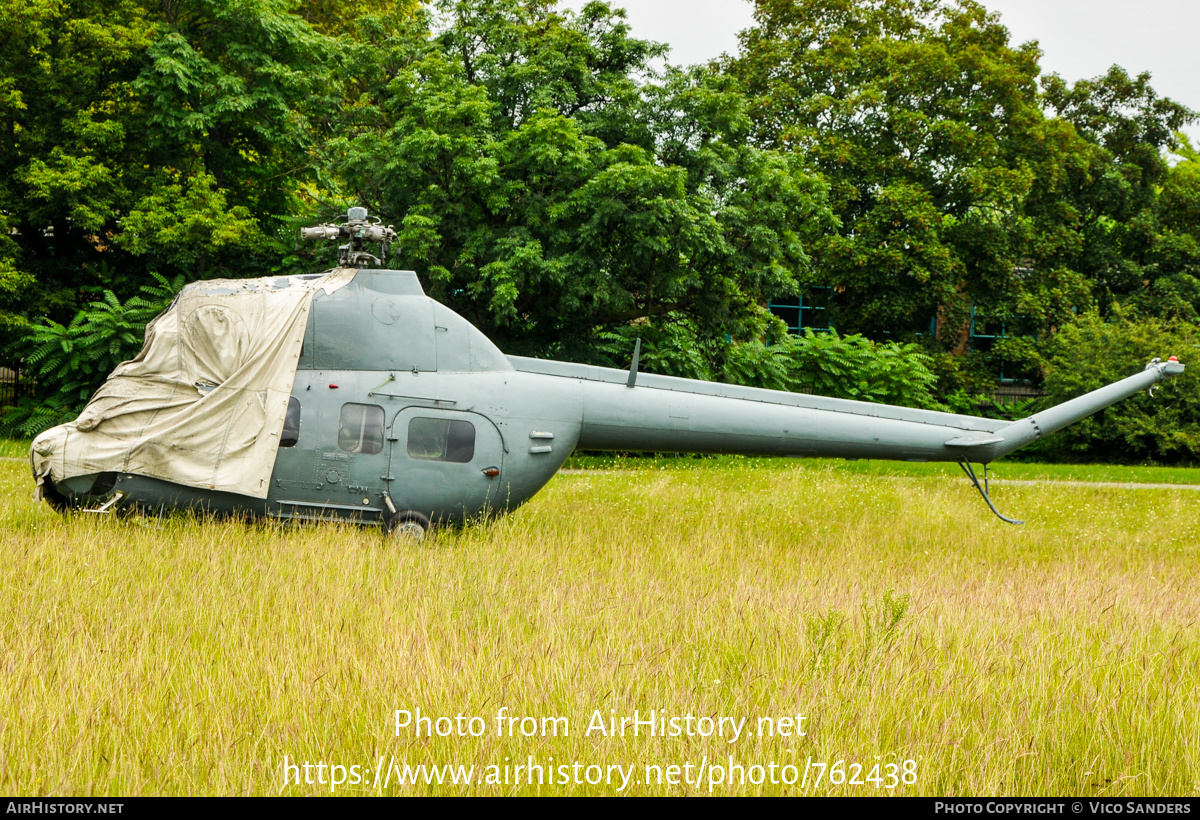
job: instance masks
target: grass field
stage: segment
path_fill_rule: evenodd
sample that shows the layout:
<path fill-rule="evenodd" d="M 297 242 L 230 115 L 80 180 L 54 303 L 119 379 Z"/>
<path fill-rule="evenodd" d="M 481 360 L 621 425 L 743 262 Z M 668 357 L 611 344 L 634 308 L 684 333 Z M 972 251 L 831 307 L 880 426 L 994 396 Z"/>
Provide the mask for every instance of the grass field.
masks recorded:
<path fill-rule="evenodd" d="M 439 534 L 422 544 L 385 541 L 377 531 L 335 526 L 291 527 L 172 519 L 161 524 L 86 516 L 61 519 L 31 501 L 27 462 L 0 460 L 2 682 L 0 686 L 0 792 L 23 794 L 690 794 L 1197 795 L 1200 784 L 1200 491 L 1002 484 L 993 489 L 1000 510 L 1029 521 L 1023 528 L 998 523 L 963 478 L 891 464 L 678 459 L 573 465 L 619 467 L 560 475 L 529 505 L 497 522 Z M 591 717 L 631 716 L 681 717 L 677 736 L 586 734 Z M 1008 464 L 1001 476 L 1189 483 L 1189 473 L 1127 475 Z M 473 766 L 471 785 L 398 785 L 403 763 Z M 417 736 L 413 721 L 396 733 L 396 709 L 424 716 L 479 717 L 444 737 Z M 519 720 L 496 734 L 498 711 Z M 332 789 L 330 763 L 350 782 Z"/>

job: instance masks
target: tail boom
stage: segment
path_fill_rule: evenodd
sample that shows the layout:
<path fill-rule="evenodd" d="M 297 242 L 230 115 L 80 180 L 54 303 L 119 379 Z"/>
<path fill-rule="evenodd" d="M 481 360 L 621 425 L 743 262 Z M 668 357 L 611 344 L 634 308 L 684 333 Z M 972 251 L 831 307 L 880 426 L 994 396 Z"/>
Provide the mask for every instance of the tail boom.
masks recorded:
<path fill-rule="evenodd" d="M 583 415 L 578 449 L 786 456 L 813 456 L 902 460 L 987 463 L 1185 370 L 1180 362 L 1154 360 L 1140 373 L 1013 423 L 974 417 L 645 374 L 639 374 L 635 385 L 627 372 L 612 369 L 509 357 L 517 370 L 573 379 L 582 387 Z"/>

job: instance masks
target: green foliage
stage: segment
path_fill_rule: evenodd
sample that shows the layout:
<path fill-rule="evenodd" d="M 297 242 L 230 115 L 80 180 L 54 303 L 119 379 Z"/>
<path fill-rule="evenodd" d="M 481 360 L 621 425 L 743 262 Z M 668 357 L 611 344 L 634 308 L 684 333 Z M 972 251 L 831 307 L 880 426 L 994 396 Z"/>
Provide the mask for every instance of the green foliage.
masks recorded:
<path fill-rule="evenodd" d="M 715 377 L 709 363 L 712 353 L 703 349 L 703 343 L 698 337 L 694 325 L 683 315 L 672 313 L 656 324 L 645 322 L 615 331 L 597 330 L 593 344 L 595 351 L 603 355 L 607 363 L 619 367 L 629 366 L 636 339 L 641 341 L 639 371 L 682 378 L 711 380 Z"/>
<path fill-rule="evenodd" d="M 1156 386 L 1153 397 L 1143 393 L 1123 401 L 1049 437 L 1038 453 L 1068 460 L 1128 463 L 1155 461 L 1166 463 L 1195 462 L 1200 455 L 1200 381 L 1192 371 Z M 1186 365 L 1200 359 L 1200 330 L 1188 323 L 1147 318 L 1133 320 L 1118 312 L 1114 321 L 1106 322 L 1094 313 L 1081 316 L 1077 322 L 1062 329 L 1050 342 L 1045 385 L 1049 405 L 1062 402 L 1132 374 L 1154 357 L 1163 359 L 1176 354 Z"/>
<path fill-rule="evenodd" d="M 596 350 L 615 366 L 627 366 L 636 337 L 642 341 L 639 370 L 672 376 L 783 390 L 794 389 L 794 339 L 788 339 L 778 344 L 768 344 L 758 340 L 736 341 L 730 338 L 705 339 L 698 333 L 695 323 L 682 313 L 671 313 L 653 322 L 643 322 L 623 328 L 617 332 L 598 331 Z"/>
<path fill-rule="evenodd" d="M 790 340 L 784 344 L 767 344 L 758 341 L 732 342 L 727 345 L 723 353 L 719 380 L 728 383 L 782 390 L 791 390 L 797 385 L 795 347 Z"/>
<path fill-rule="evenodd" d="M 25 322 L 21 309 L 21 296 L 35 285 L 34 277 L 22 268 L 19 257 L 20 249 L 16 242 L 12 239 L 8 220 L 4 214 L 0 211 L 0 339 L 15 329 L 18 333 Z"/>
<path fill-rule="evenodd" d="M 16 404 L 5 408 L 0 413 L 0 430 L 5 435 L 32 437 L 49 428 L 71 421 L 77 417 L 81 408 L 74 404 L 66 405 L 60 396 L 51 396 L 46 398 L 36 399 L 25 397 L 20 398 Z"/>
<path fill-rule="evenodd" d="M 804 282 L 833 288 L 832 323 L 843 331 L 900 338 L 919 330 L 937 315 L 943 349 L 956 351 L 972 305 L 994 316 L 1022 316 L 1043 340 L 1092 305 L 1129 304 L 1148 316 L 1194 318 L 1200 303 L 1194 212 L 1200 190 L 1185 161 L 1171 173 L 1161 153 L 1175 143 L 1171 132 L 1194 117 L 1187 108 L 1156 95 L 1146 74 L 1132 77 L 1116 65 L 1103 77 L 1071 83 L 1052 75 L 1040 87 L 1037 44 L 1013 45 L 1000 19 L 972 0 L 756 0 L 756 26 L 743 33 L 741 53 L 728 61 L 727 70 L 747 88 L 754 132 L 763 142 L 802 154 L 828 178 L 840 229 L 812 243 L 813 264 Z M 1036 372 L 1036 356 L 1023 355 L 1021 364 Z M 945 372 L 963 366 L 961 359 L 946 363 Z"/>
<path fill-rule="evenodd" d="M 762 306 L 768 293 L 791 293 L 809 262 L 805 244 L 831 224 L 823 184 L 794 157 L 749 145 L 744 97 L 711 69 L 669 70 L 659 83 L 637 84 L 663 47 L 630 38 L 621 13 L 595 2 L 576 14 L 514 1 L 439 3 L 450 26 L 411 57 L 386 86 L 375 86 L 359 101 L 358 118 L 365 126 L 332 142 L 336 168 L 365 203 L 399 226 L 399 262 L 428 277 L 430 294 L 460 311 L 508 351 L 604 359 L 591 343 L 599 334 L 648 321 L 662 334 L 695 339 L 687 353 L 672 354 L 651 338 L 647 353 L 668 372 L 721 371 L 722 340 L 727 334 L 743 343 L 761 339 L 770 320 Z"/>
<path fill-rule="evenodd" d="M 110 290 L 119 301 L 135 296 L 152 271 L 190 277 L 268 274 L 285 249 L 268 228 L 274 215 L 303 210 L 300 190 L 318 177 L 312 152 L 319 127 L 333 121 L 343 90 L 328 77 L 342 41 L 315 32 L 284 0 L 189 0 L 165 4 L 0 0 L 0 162 L 8 173 L 0 181 L 0 301 L 0 314 L 9 313 L 13 321 L 0 322 L 0 344 L 12 356 L 25 322 L 47 319 L 66 325 L 88 299 Z"/>
<path fill-rule="evenodd" d="M 192 271 L 199 275 L 205 274 L 207 260 L 214 258 L 224 249 L 251 247 L 266 240 L 257 222 L 245 206 L 230 206 L 226 192 L 217 187 L 214 177 L 204 172 L 185 180 L 164 181 L 147 194 L 122 221 L 122 231 L 115 240 L 118 245 L 137 255 L 154 255 L 172 269 Z"/>
<path fill-rule="evenodd" d="M 971 394 L 960 388 L 943 398 L 943 409 L 953 413 L 1014 421 L 1030 416 L 1035 410 L 1039 400 L 1032 398 L 1006 403 L 997 403 L 992 394 L 982 393 Z M 1012 458 L 1021 458 L 1020 453 Z"/>
<path fill-rule="evenodd" d="M 1153 266 L 1148 271 L 1152 275 L 1138 294 L 1125 302 L 1138 315 L 1184 320 L 1193 323 L 1200 322 L 1200 156 L 1182 133 L 1175 135 L 1178 145 L 1175 150 L 1181 160 L 1167 171 L 1157 198 L 1162 227 L 1149 248 L 1148 257 Z"/>
<path fill-rule="evenodd" d="M 627 366 L 633 347 L 633 336 L 643 339 L 639 368 L 645 372 L 784 390 L 797 390 L 830 397 L 931 409 L 942 409 L 932 394 L 938 378 L 930 369 L 932 360 L 916 343 L 875 343 L 859 335 L 842 337 L 835 332 L 815 333 L 810 329 L 801 337 L 783 335 L 781 343 L 769 344 L 759 341 L 737 342 L 729 339 L 707 343 L 700 339 L 694 326 L 682 316 L 667 316 L 673 321 L 660 325 L 647 323 L 616 333 L 602 333 L 599 346 L 617 366 Z"/>
<path fill-rule="evenodd" d="M 0 428 L 7 434 L 32 436 L 49 427 L 75 417 L 111 371 L 120 363 L 133 357 L 141 347 L 147 323 L 164 310 L 183 286 L 182 276 L 170 281 L 158 274 L 152 274 L 156 283 L 142 287 L 140 294 L 122 302 L 109 290 L 101 300 L 90 302 L 68 326 L 50 320 L 30 325 L 27 338 L 26 375 L 47 386 L 40 400 L 24 402 L 6 410 L 0 421 Z"/>
<path fill-rule="evenodd" d="M 981 277 L 1008 277 L 1022 250 L 1010 245 L 1021 233 L 1016 205 L 1030 188 L 1033 171 L 1027 152 L 1040 143 L 1035 132 L 1042 120 L 1036 88 L 1037 52 L 1033 46 L 1012 48 L 1000 23 L 974 2 L 823 0 L 757 0 L 755 27 L 742 34 L 742 52 L 727 66 L 753 97 L 754 130 L 764 141 L 803 154 L 831 180 L 832 203 L 842 227 L 816 246 L 816 285 L 835 287 L 837 327 L 874 336 L 884 331 L 911 333 L 939 314 L 952 325 L 964 321 Z"/>
<path fill-rule="evenodd" d="M 835 332 L 819 334 L 809 329 L 794 347 L 795 360 L 793 377 L 797 385 L 818 395 L 923 408 L 937 408 L 932 392 L 937 380 L 929 368 L 931 360 L 915 343 L 875 343 L 859 335 L 840 336 Z"/>
<path fill-rule="evenodd" d="M 1044 173 L 1025 205 L 1038 227 L 1036 252 L 1042 266 L 1076 271 L 1090 292 L 1091 302 L 1103 313 L 1113 301 L 1135 306 L 1142 315 L 1190 317 L 1200 303 L 1182 304 L 1178 298 L 1187 288 L 1177 275 L 1188 272 L 1187 250 L 1180 245 L 1163 211 L 1159 193 L 1171 176 L 1163 151 L 1176 143 L 1172 132 L 1195 117 L 1193 113 L 1170 100 L 1159 98 L 1150 86 L 1148 73 L 1133 77 L 1115 65 L 1104 76 L 1070 85 L 1054 74 L 1044 81 L 1044 104 L 1077 134 L 1056 178 Z M 1074 308 L 1086 311 L 1090 301 L 1075 297 Z"/>

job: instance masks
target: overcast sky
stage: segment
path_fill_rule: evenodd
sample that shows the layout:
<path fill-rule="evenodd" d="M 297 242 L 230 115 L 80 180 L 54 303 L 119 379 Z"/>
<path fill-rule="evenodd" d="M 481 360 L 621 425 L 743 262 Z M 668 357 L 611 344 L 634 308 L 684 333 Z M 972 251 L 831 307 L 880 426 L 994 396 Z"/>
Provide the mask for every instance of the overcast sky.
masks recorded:
<path fill-rule="evenodd" d="M 1200 0 L 982 0 L 984 6 L 998 12 L 1016 44 L 1037 39 L 1044 54 L 1041 63 L 1044 73 L 1059 73 L 1070 81 L 1102 75 L 1115 62 L 1133 75 L 1149 70 L 1156 91 L 1194 109 L 1200 109 L 1200 49 L 1194 44 L 1200 32 Z M 671 64 L 695 64 L 738 49 L 737 33 L 753 24 L 750 0 L 611 0 L 611 4 L 625 9 L 634 36 L 671 45 Z M 1200 142 L 1200 124 L 1187 129 L 1193 143 Z M 562 4 L 578 10 L 586 0 L 564 0 Z"/>

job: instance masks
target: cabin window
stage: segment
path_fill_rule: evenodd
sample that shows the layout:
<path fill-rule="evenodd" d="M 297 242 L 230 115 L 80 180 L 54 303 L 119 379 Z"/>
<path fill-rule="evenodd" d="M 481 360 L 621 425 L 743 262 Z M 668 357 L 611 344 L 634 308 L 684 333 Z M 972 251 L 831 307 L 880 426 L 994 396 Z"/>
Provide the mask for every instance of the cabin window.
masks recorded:
<path fill-rule="evenodd" d="M 468 421 L 417 417 L 411 419 L 409 425 L 407 449 L 409 455 L 417 459 L 432 460 L 456 463 L 468 463 L 473 459 L 475 440 L 475 427 Z"/>
<path fill-rule="evenodd" d="M 339 448 L 345 452 L 369 454 L 377 454 L 382 450 L 384 438 L 383 431 L 385 414 L 382 407 L 375 405 L 348 403 L 341 407 L 338 441 Z"/>
<path fill-rule="evenodd" d="M 299 436 L 301 408 L 299 401 L 292 396 L 289 400 L 280 441 L 280 447 L 292 447 L 297 444 Z"/>

